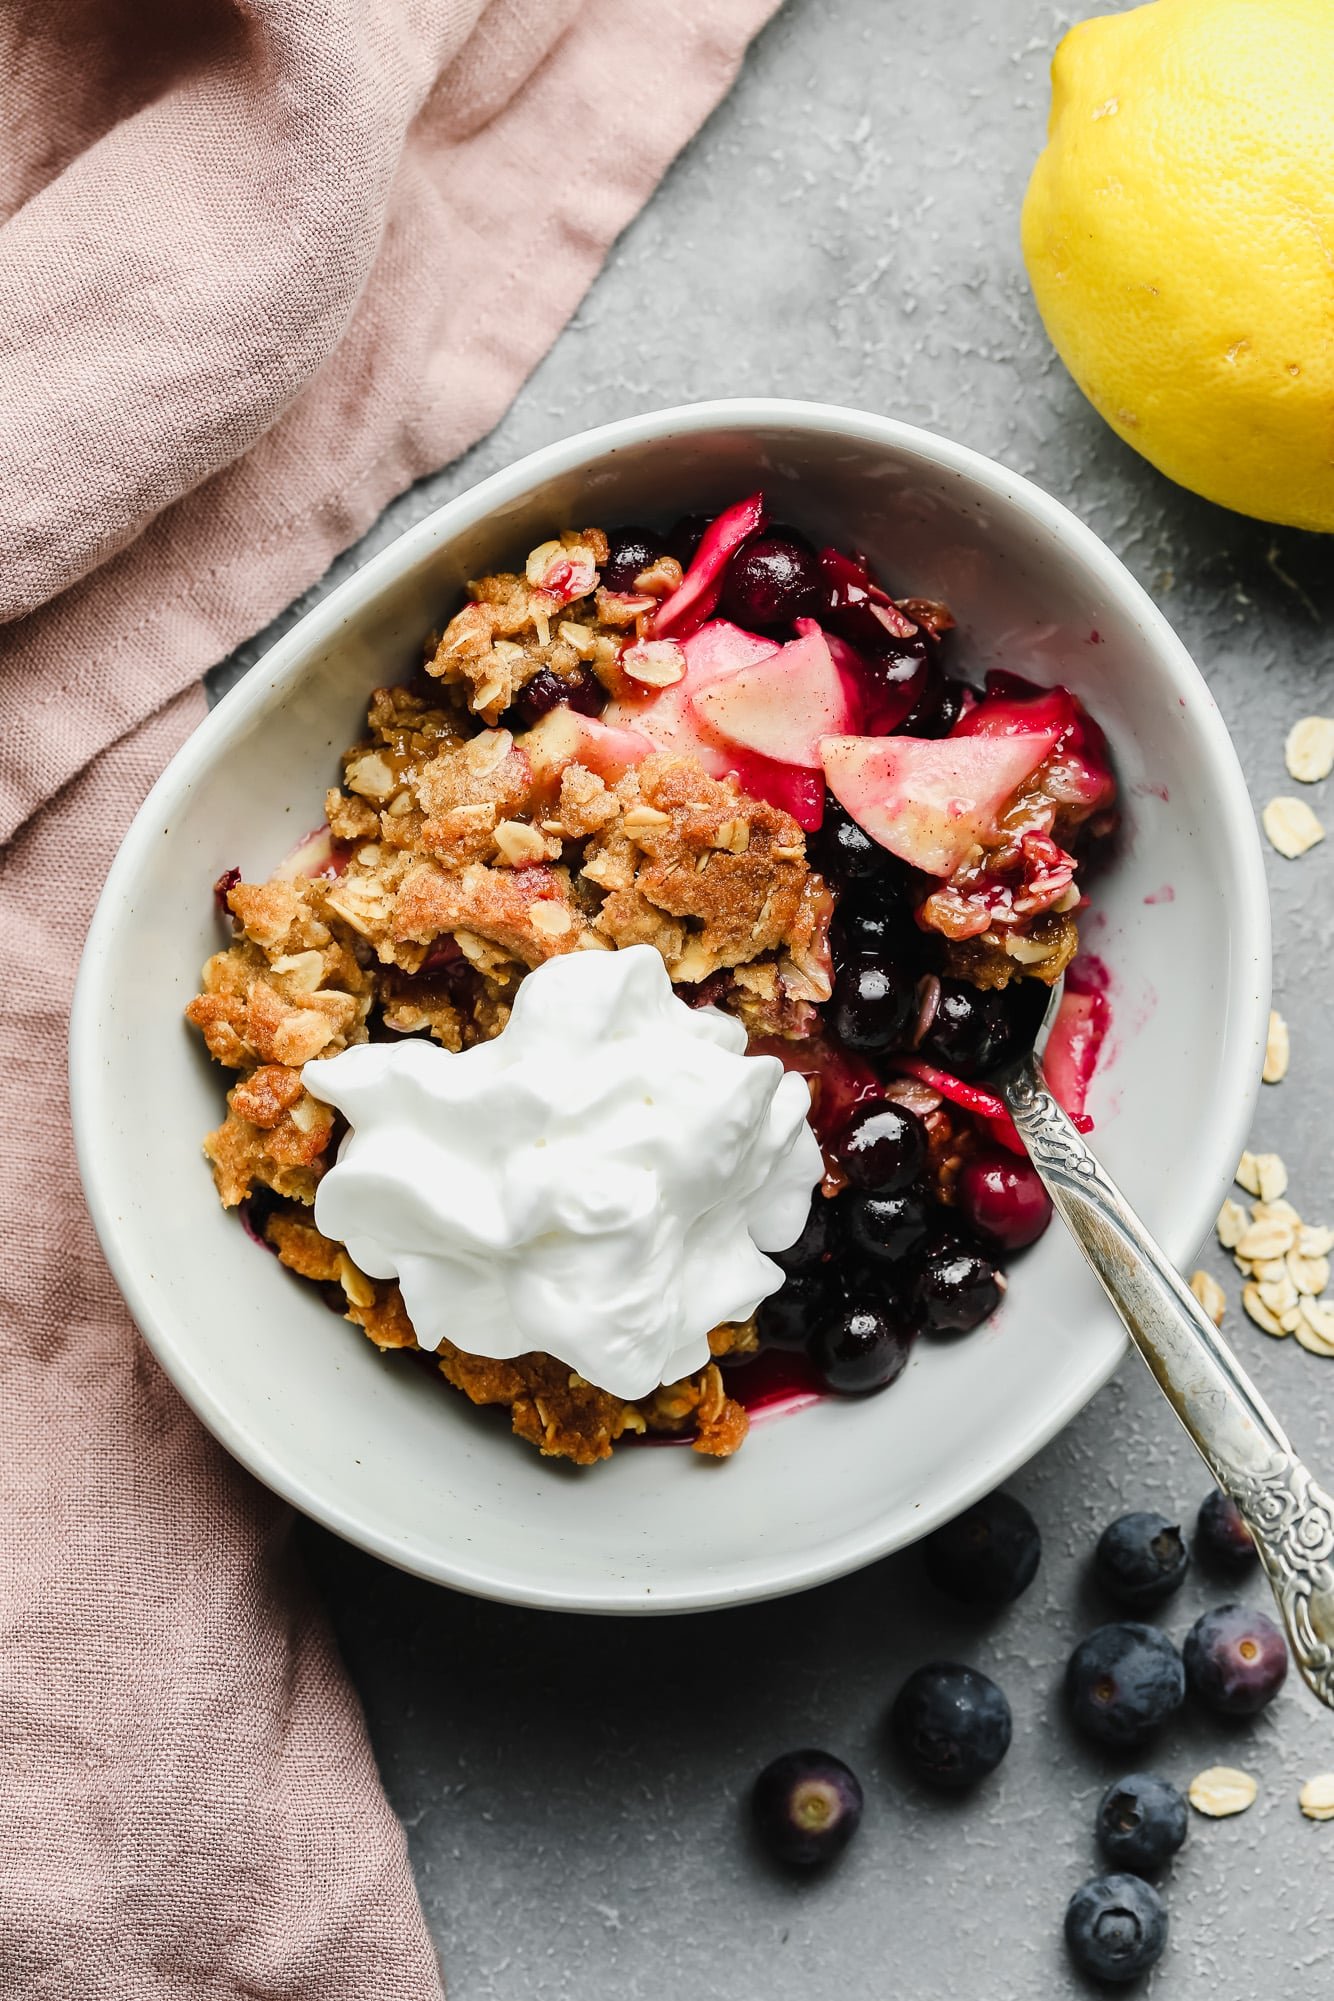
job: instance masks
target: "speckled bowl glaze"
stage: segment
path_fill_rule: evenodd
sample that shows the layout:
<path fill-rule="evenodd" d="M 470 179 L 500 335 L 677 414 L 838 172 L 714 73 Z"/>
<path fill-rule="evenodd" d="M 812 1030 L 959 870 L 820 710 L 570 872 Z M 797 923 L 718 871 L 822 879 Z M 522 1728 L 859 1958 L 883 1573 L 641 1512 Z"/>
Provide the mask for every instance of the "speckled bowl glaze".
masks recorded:
<path fill-rule="evenodd" d="M 405 674 L 469 577 L 509 564 L 558 528 L 715 509 L 763 484 L 779 517 L 865 550 L 900 591 L 948 600 L 958 617 L 957 655 L 972 675 L 998 664 L 1075 689 L 1109 731 L 1123 789 L 1125 832 L 1115 864 L 1098 877 L 1084 937 L 1112 974 L 1113 1037 L 1091 1101 L 1100 1153 L 1175 1260 L 1188 1261 L 1222 1198 L 1253 1113 L 1269 999 L 1268 913 L 1255 822 L 1235 754 L 1206 685 L 1163 618 L 1109 550 L 1069 512 L 1022 478 L 960 446 L 875 415 L 804 403 L 742 400 L 657 412 L 551 445 L 454 500 L 400 538 L 290 630 L 212 713 L 155 786 L 122 845 L 89 933 L 72 1018 L 72 1098 L 87 1197 L 107 1256 L 145 1338 L 202 1420 L 253 1473 L 320 1522 L 397 1565 L 464 1590 L 536 1606 L 623 1613 L 714 1607 L 803 1588 L 862 1565 L 920 1536 L 999 1482 L 1054 1434 L 1106 1379 L 1124 1352 L 1122 1331 L 1058 1225 L 1015 1265 L 1003 1311 L 967 1340 L 919 1343 L 904 1378 L 884 1394 L 763 1419 L 735 1460 L 713 1464 L 686 1450 L 630 1448 L 588 1472 L 542 1459 L 421 1369 L 377 1351 L 255 1245 L 218 1205 L 198 1143 L 218 1118 L 224 1079 L 180 1017 L 204 959 L 221 941 L 209 885 L 229 865 L 263 878 L 312 822 L 374 686 Z"/>

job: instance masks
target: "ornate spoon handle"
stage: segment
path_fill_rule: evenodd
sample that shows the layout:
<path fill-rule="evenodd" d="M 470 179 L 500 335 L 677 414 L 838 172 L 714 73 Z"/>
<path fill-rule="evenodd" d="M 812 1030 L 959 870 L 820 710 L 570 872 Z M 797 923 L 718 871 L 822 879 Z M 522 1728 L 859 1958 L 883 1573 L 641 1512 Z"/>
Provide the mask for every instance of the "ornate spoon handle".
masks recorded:
<path fill-rule="evenodd" d="M 1334 1503 L 1313 1478 L 1226 1343 L 1047 1089 L 1036 1059 L 1032 1057 L 1000 1085 L 1012 1115 L 1053 1202 L 1218 1485 L 1234 1499 L 1250 1527 L 1282 1615 L 1299 1670 L 1321 1701 L 1334 1709 Z"/>

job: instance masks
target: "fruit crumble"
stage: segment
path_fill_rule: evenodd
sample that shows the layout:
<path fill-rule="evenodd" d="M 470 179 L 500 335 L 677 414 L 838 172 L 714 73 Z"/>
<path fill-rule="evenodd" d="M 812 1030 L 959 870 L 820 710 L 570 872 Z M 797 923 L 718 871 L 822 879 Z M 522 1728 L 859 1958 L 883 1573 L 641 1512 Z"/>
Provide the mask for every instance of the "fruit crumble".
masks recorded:
<path fill-rule="evenodd" d="M 505 1406 L 516 1434 L 546 1453 L 589 1464 L 626 1437 L 685 1437 L 705 1455 L 728 1456 L 746 1436 L 748 1384 L 776 1349 L 822 1388 L 847 1395 L 884 1387 L 901 1372 L 916 1334 L 966 1332 L 993 1311 L 1005 1286 L 1002 1258 L 1040 1235 L 1051 1210 L 1000 1103 L 980 1081 L 1023 1033 L 1018 983 L 1057 980 L 1076 952 L 1077 858 L 1115 824 L 1115 788 L 1101 732 L 1072 695 L 997 673 L 977 689 L 951 671 L 951 616 L 944 604 L 889 595 L 864 559 L 771 524 L 759 494 L 711 519 L 686 519 L 667 535 L 639 527 L 566 532 L 531 551 L 522 570 L 476 580 L 408 684 L 379 688 L 325 804 L 327 835 L 260 884 L 228 871 L 215 888 L 233 935 L 209 961 L 186 1015 L 233 1080 L 224 1121 L 204 1141 L 220 1198 L 293 1273 L 317 1286 L 382 1350 L 418 1347 L 397 1283 L 368 1277 L 313 1221 L 314 1194 L 345 1130 L 336 1112 L 303 1085 L 302 1067 L 365 1041 L 417 1035 L 457 1053 L 500 1034 L 525 974 L 557 955 L 648 944 L 660 954 L 680 998 L 737 1016 L 754 1047 L 806 1076 L 827 1172 L 800 1240 L 776 1258 L 787 1280 L 748 1321 L 716 1328 L 707 1367 L 632 1404 L 608 1394 L 541 1352 L 498 1363 L 445 1342 L 433 1359 L 472 1403 Z"/>

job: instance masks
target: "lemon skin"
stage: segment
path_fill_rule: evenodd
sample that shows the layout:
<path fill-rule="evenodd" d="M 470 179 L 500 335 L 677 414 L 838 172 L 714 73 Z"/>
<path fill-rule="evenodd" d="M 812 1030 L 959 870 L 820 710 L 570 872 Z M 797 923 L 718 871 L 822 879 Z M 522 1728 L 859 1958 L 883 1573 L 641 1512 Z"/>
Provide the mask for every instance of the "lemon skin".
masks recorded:
<path fill-rule="evenodd" d="M 1022 213 L 1022 248 L 1037 304 L 1051 340 L 1081 390 L 1116 433 L 1172 480 L 1226 507 L 1274 523 L 1334 533 L 1334 0 L 1156 0 L 1126 13 L 1088 20 L 1067 33 L 1054 56 L 1048 140 L 1032 174 Z"/>

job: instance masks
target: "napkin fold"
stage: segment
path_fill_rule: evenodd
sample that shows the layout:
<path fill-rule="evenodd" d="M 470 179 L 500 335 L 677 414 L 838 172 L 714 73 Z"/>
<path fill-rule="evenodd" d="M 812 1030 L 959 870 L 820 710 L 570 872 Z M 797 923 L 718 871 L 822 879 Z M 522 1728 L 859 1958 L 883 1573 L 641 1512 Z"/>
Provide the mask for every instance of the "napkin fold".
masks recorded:
<path fill-rule="evenodd" d="M 441 1988 L 399 1831 L 382 1793 L 355 1698 L 289 1549 L 291 1517 L 202 1433 L 137 1338 L 98 1251 L 78 1188 L 68 1129 L 64 1040 L 74 969 L 99 887 L 133 810 L 203 710 L 198 676 L 308 586 L 406 484 L 454 457 L 492 425 L 581 297 L 609 245 L 728 85 L 771 0 L 226 0 L 21 0 L 0 12 L 0 951 L 0 1507 L 0 1993 L 87 2001 L 432 2001 Z"/>

